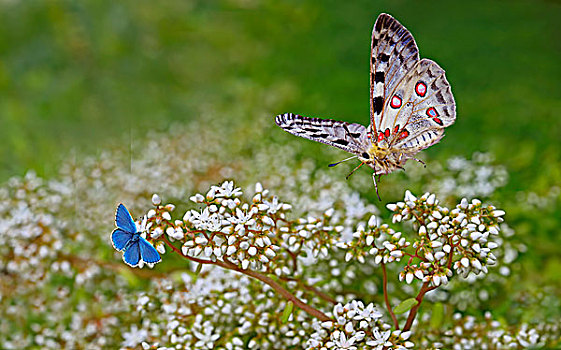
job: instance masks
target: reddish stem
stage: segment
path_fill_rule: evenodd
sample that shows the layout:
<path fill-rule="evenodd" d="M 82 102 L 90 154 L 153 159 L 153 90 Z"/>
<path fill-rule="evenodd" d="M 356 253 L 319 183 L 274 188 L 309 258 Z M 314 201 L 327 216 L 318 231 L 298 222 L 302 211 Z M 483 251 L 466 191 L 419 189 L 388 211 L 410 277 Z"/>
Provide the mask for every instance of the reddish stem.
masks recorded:
<path fill-rule="evenodd" d="M 409 314 L 405 325 L 403 331 L 408 331 L 411 327 L 415 318 L 419 308 L 424 296 L 427 292 L 431 291 L 437 288 L 437 286 L 428 287 L 430 283 L 430 280 L 423 284 L 416 298 L 418 303 L 412 308 Z M 447 264 L 447 268 L 450 269 L 452 264 L 452 260 L 454 252 L 456 246 L 452 244 L 452 248 L 449 254 Z"/>
<path fill-rule="evenodd" d="M 436 286 L 428 287 L 430 283 L 430 281 L 428 281 L 424 283 L 423 284 L 419 292 L 419 293 L 415 299 L 417 300 L 417 304 L 412 308 L 409 314 L 405 325 L 403 329 L 404 332 L 410 330 L 419 308 L 425 294 L 428 292 L 437 288 Z"/>
<path fill-rule="evenodd" d="M 384 262 L 380 265 L 382 266 L 383 276 L 383 292 L 386 306 L 394 324 L 395 330 L 399 329 L 399 325 L 396 317 L 391 307 L 388 296 L 387 289 L 387 275 L 386 268 Z"/>
<path fill-rule="evenodd" d="M 337 301 L 333 298 L 327 294 L 315 287 L 304 283 L 299 280 L 292 278 L 283 277 L 279 277 L 281 280 L 288 281 L 296 282 L 297 284 L 307 290 L 312 292 L 322 299 L 332 304 L 337 304 Z"/>
<path fill-rule="evenodd" d="M 320 311 L 305 303 L 292 294 L 278 283 L 269 277 L 254 271 L 243 269 L 227 260 L 212 262 L 214 261 L 200 259 L 186 255 L 178 248 L 173 245 L 164 234 L 163 239 L 169 247 L 182 256 L 192 261 L 203 264 L 213 264 L 223 268 L 233 270 L 257 279 L 269 285 L 276 291 L 295 305 L 310 315 L 317 318 L 321 321 L 330 321 L 333 320 Z"/>

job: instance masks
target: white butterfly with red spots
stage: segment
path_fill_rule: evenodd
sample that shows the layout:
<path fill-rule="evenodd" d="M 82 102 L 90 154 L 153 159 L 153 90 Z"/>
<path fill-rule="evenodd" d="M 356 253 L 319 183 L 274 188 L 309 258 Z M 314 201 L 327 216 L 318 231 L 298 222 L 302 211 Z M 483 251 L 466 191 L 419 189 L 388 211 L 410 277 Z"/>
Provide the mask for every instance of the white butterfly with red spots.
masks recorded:
<path fill-rule="evenodd" d="M 376 176 L 388 174 L 397 169 L 402 169 L 407 160 L 414 159 L 425 164 L 414 157 L 416 153 L 440 141 L 444 134 L 444 129 L 454 123 L 456 116 L 456 108 L 450 85 L 446 79 L 444 70 L 431 59 L 419 59 L 418 48 L 411 33 L 393 17 L 383 13 L 376 20 L 372 34 L 370 69 L 370 81 L 371 98 L 370 107 L 370 125 L 366 127 L 360 124 L 343 122 L 329 119 L 311 118 L 289 113 L 276 116 L 276 124 L 291 134 L 333 146 L 355 155 L 343 161 L 356 158 L 361 162 L 347 177 L 365 163 L 374 169 L 373 180 L 379 198 Z"/>

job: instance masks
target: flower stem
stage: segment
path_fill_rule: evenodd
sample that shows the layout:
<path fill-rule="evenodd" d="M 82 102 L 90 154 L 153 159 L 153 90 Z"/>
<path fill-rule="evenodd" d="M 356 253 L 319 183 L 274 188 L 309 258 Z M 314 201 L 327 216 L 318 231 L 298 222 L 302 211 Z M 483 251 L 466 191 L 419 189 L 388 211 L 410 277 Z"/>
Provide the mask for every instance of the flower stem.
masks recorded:
<path fill-rule="evenodd" d="M 430 281 L 426 281 L 428 282 L 424 282 L 416 298 L 415 299 L 417 300 L 417 304 L 411 309 L 409 314 L 405 325 L 403 329 L 404 332 L 409 331 L 413 323 L 424 296 L 427 292 L 431 291 L 437 288 L 436 286 L 429 287 Z"/>
<path fill-rule="evenodd" d="M 200 259 L 186 255 L 178 248 L 173 245 L 164 235 L 163 239 L 169 247 L 182 256 L 192 261 L 203 264 L 213 264 L 223 268 L 233 270 L 257 279 L 267 284 L 284 297 L 290 301 L 295 305 L 310 315 L 317 318 L 321 321 L 330 321 L 331 319 L 327 315 L 305 303 L 292 294 L 273 279 L 257 272 L 247 269 L 245 270 L 229 261 L 224 258 L 222 262 L 218 260 L 215 262 L 208 260 Z"/>
<path fill-rule="evenodd" d="M 388 296 L 387 289 L 387 275 L 386 268 L 384 262 L 380 265 L 382 266 L 383 276 L 383 292 L 386 306 L 394 324 L 395 329 L 397 330 L 399 329 L 399 325 L 396 317 L 391 307 Z"/>

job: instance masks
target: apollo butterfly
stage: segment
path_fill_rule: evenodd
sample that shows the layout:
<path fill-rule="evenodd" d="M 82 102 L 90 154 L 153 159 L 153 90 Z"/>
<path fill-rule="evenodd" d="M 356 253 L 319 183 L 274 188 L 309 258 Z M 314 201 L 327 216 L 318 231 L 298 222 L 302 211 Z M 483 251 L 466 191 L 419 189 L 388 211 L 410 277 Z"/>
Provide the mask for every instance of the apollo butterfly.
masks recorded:
<path fill-rule="evenodd" d="M 456 118 L 456 107 L 450 85 L 446 79 L 444 70 L 431 59 L 419 59 L 418 48 L 411 33 L 392 16 L 382 13 L 375 22 L 372 34 L 370 68 L 370 125 L 366 127 L 360 124 L 326 119 L 314 118 L 288 113 L 276 116 L 276 124 L 291 134 L 333 146 L 355 155 L 342 161 L 357 158 L 361 162 L 347 177 L 365 163 L 374 169 L 373 178 L 375 188 L 379 199 L 376 176 L 388 174 L 397 169 L 402 169 L 407 160 L 412 159 L 423 162 L 413 157 L 416 153 L 440 141 L 444 134 L 444 129 L 453 124 Z M 341 161 L 330 166 L 338 165 Z"/>

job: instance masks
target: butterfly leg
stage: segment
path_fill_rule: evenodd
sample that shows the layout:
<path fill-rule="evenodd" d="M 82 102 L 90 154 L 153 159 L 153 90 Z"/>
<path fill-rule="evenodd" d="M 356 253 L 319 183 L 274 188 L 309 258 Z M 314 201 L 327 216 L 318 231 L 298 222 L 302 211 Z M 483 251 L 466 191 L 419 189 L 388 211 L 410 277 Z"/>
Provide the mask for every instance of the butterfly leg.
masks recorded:
<path fill-rule="evenodd" d="M 360 164 L 356 167 L 346 176 L 346 180 L 348 180 L 350 176 L 364 164 L 366 163 L 362 163 Z"/>
<path fill-rule="evenodd" d="M 381 201 L 381 199 L 379 195 L 377 184 L 376 178 L 376 174 L 374 172 L 372 176 L 376 192 L 377 195 L 379 200 Z"/>
<path fill-rule="evenodd" d="M 425 162 L 421 160 L 416 158 L 411 158 L 414 160 L 422 164 L 423 164 L 423 165 L 426 169 L 426 164 Z"/>

